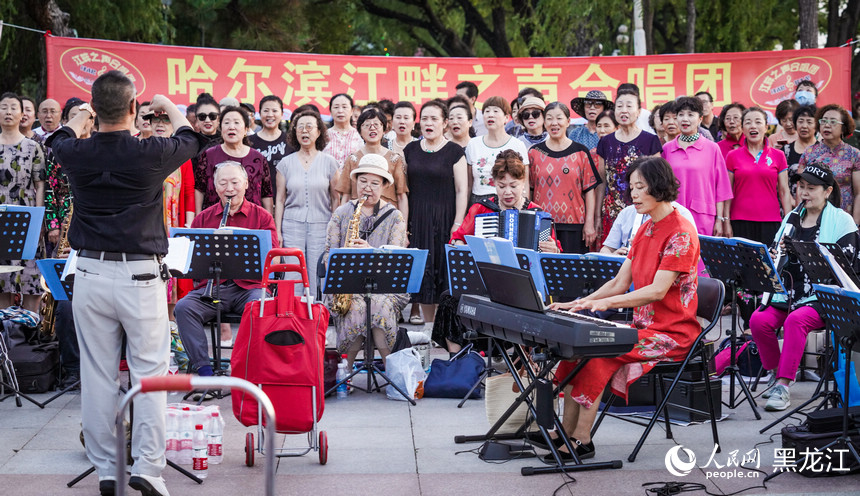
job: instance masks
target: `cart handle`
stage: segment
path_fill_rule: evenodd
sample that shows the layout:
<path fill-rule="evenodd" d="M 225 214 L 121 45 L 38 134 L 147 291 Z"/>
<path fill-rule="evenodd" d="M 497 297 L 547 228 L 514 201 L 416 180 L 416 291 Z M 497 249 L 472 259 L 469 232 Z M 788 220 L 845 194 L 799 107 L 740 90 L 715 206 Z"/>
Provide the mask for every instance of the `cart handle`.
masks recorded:
<path fill-rule="evenodd" d="M 266 473 L 265 492 L 266 496 L 274 496 L 274 464 L 275 413 L 274 407 L 268 396 L 257 386 L 243 379 L 235 377 L 203 377 L 184 374 L 180 375 L 147 377 L 141 379 L 140 383 L 133 386 L 122 399 L 119 405 L 115 421 L 118 431 L 121 432 L 125 417 L 124 412 L 135 396 L 142 393 L 160 391 L 189 391 L 193 389 L 206 389 L 223 388 L 238 389 L 252 395 L 257 402 L 259 410 L 264 413 L 266 418 L 265 452 L 274 455 L 266 457 Z M 126 454 L 125 446 L 126 440 L 124 436 L 116 436 L 117 469 L 116 478 L 117 496 L 125 496 L 125 465 L 122 461 Z"/>
<path fill-rule="evenodd" d="M 282 272 L 299 272 L 302 278 L 302 282 L 305 288 L 309 288 L 309 282 L 307 272 L 307 267 L 304 254 L 299 248 L 273 248 L 267 254 L 264 267 L 263 280 L 264 285 L 273 284 L 279 282 L 270 278 L 271 274 Z M 298 258 L 299 264 L 272 264 L 271 262 L 276 257 L 294 257 Z"/>

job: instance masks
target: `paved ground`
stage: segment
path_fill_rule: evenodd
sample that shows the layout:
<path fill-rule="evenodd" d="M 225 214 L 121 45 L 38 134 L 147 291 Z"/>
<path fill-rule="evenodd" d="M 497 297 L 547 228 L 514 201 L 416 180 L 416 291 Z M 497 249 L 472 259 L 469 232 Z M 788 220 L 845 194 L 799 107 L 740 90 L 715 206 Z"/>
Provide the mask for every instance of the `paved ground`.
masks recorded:
<path fill-rule="evenodd" d="M 277 460 L 276 493 L 287 495 L 444 495 L 455 494 L 550 495 L 569 479 L 560 474 L 524 477 L 519 474 L 523 466 L 544 466 L 537 458 L 521 459 L 499 464 L 484 463 L 472 450 L 480 444 L 454 444 L 454 435 L 481 433 L 489 428 L 482 399 L 469 401 L 461 410 L 456 407 L 457 400 L 421 399 L 415 407 L 387 399 L 383 393 L 369 394 L 358 391 L 346 399 L 329 399 L 320 427 L 329 435 L 328 465 L 320 466 L 316 453 Z M 79 441 L 80 395 L 68 394 L 42 409 L 26 402 L 18 409 L 12 399 L 0 402 L 0 486 L 4 495 L 30 495 L 97 494 L 97 479 L 92 475 L 70 489 L 65 484 L 89 466 Z M 673 428 L 674 440 L 666 439 L 663 427 L 656 427 L 634 464 L 625 461 L 641 431 L 637 426 L 611 418 L 606 421 L 595 438 L 598 453 L 592 461 L 624 460 L 623 469 L 575 473 L 576 482 L 562 488 L 557 494 L 644 494 L 641 483 L 675 481 L 701 483 L 713 494 L 727 494 L 761 484 L 762 476 L 743 479 L 705 476 L 708 469 L 696 468 L 686 477 L 672 476 L 665 467 L 666 452 L 678 444 L 695 452 L 698 467 L 706 464 L 713 448 L 708 424 Z M 227 424 L 224 463 L 213 467 L 201 488 L 171 469 L 164 471 L 168 486 L 174 496 L 204 492 L 209 495 L 263 494 L 263 458 L 258 455 L 254 468 L 244 466 L 244 434 L 257 429 L 243 427 L 231 416 L 229 399 L 214 401 L 221 406 Z M 763 420 L 756 421 L 747 403 L 734 410 L 723 409 L 731 415 L 718 425 L 723 452 L 716 455 L 715 462 L 725 466 L 730 452 L 737 449 L 739 461 L 745 453 L 758 446 L 763 471 L 772 471 L 774 450 L 780 443 L 778 427 L 762 435 L 757 431 L 778 416 L 762 411 Z M 788 472 L 767 483 L 767 489 L 752 489 L 743 494 L 860 494 L 860 475 L 811 480 Z M 809 397 L 815 384 L 799 383 L 791 390 L 795 401 Z M 306 436 L 278 436 L 277 442 L 294 446 L 306 443 Z M 729 399 L 724 386 L 723 400 Z M 775 442 L 767 443 L 773 433 Z"/>

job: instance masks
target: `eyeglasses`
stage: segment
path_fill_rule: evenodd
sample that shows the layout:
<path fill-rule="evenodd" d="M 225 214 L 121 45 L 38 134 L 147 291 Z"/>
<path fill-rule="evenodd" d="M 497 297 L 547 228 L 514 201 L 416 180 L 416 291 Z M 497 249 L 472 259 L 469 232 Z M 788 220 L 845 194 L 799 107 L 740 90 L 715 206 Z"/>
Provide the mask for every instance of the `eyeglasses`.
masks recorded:
<path fill-rule="evenodd" d="M 200 113 L 196 114 L 197 119 L 200 121 L 205 121 L 207 120 L 214 121 L 218 120 L 219 116 L 219 114 L 215 112 L 210 112 L 212 113 Z"/>
<path fill-rule="evenodd" d="M 366 129 L 381 128 L 383 125 L 379 122 L 366 122 L 361 125 L 362 129 Z"/>
<path fill-rule="evenodd" d="M 543 115 L 542 111 L 535 109 L 536 110 L 528 111 L 522 111 L 517 115 L 521 115 L 522 120 L 535 119 L 542 116 Z"/>
<path fill-rule="evenodd" d="M 148 120 L 153 124 L 160 122 L 164 123 L 168 123 L 170 122 L 170 118 L 168 116 L 164 115 L 162 116 L 154 116 L 149 118 Z"/>
<path fill-rule="evenodd" d="M 300 131 L 307 130 L 313 130 L 317 128 L 317 124 L 300 124 L 296 126 L 296 129 Z"/>
<path fill-rule="evenodd" d="M 825 125 L 829 125 L 833 126 L 838 125 L 842 125 L 843 123 L 844 122 L 833 119 L 819 119 L 819 124 L 823 126 Z"/>
<path fill-rule="evenodd" d="M 586 100 L 584 103 L 584 107 L 603 107 L 604 103 L 601 101 L 592 101 Z"/>

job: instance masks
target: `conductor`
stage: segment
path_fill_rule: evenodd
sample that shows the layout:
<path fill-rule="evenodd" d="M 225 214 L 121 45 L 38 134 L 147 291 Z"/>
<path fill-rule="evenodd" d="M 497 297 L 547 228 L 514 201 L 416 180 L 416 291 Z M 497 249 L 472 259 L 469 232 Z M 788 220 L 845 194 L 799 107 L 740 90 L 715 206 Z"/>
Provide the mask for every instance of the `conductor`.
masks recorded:
<path fill-rule="evenodd" d="M 100 495 L 113 495 L 116 489 L 115 420 L 119 390 L 119 365 L 123 335 L 127 338 L 127 359 L 131 380 L 167 374 L 169 355 L 166 280 L 169 275 L 161 260 L 169 249 L 163 222 L 162 182 L 174 171 L 200 151 L 200 141 L 184 116 L 168 98 L 158 94 L 152 98 L 151 110 L 166 112 L 176 132 L 172 138 L 154 137 L 140 141 L 131 135 L 135 117 L 136 91 L 134 83 L 122 73 L 114 70 L 99 76 L 92 85 L 92 105 L 82 104 L 80 113 L 52 136 L 49 144 L 68 177 L 75 200 L 75 211 L 69 229 L 69 242 L 79 255 L 74 284 L 73 312 L 80 346 L 82 423 L 87 455 L 98 473 Z M 168 496 L 161 473 L 165 465 L 165 424 L 166 392 L 155 392 L 135 399 L 132 445 L 133 464 L 129 485 L 147 496 Z M 88 140 L 77 139 L 89 118 L 98 114 L 100 131 Z"/>

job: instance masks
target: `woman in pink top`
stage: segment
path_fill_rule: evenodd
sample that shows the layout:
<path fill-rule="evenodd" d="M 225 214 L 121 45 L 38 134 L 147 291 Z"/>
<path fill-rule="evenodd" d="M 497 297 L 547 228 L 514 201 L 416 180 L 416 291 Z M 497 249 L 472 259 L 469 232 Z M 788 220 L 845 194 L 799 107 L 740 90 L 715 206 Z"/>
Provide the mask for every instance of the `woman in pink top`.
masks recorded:
<path fill-rule="evenodd" d="M 733 188 L 734 199 L 729 201 L 730 221 L 725 223 L 726 236 L 738 236 L 769 245 L 779 228 L 782 218 L 780 207 L 786 214 L 792 209 L 790 192 L 788 182 L 788 168 L 784 153 L 770 146 L 765 136 L 767 128 L 767 115 L 761 108 L 751 107 L 743 112 L 742 123 L 745 140 L 741 147 L 730 152 L 727 157 L 726 165 Z"/>
<path fill-rule="evenodd" d="M 741 146 L 743 138 L 742 123 L 742 116 L 745 106 L 737 101 L 723 107 L 720 119 L 720 125 L 721 131 L 720 136 L 720 140 L 718 144 L 724 158 L 728 155 L 729 152 Z"/>
<path fill-rule="evenodd" d="M 360 149 L 364 143 L 357 129 L 350 124 L 351 117 L 355 106 L 353 100 L 349 95 L 343 93 L 334 95 L 331 99 L 329 107 L 333 122 L 333 126 L 327 131 L 328 142 L 324 152 L 334 157 L 341 168 L 347 157 Z"/>
<path fill-rule="evenodd" d="M 724 223 L 728 212 L 724 203 L 732 198 L 731 187 L 723 156 L 718 145 L 700 135 L 698 130 L 702 120 L 702 105 L 700 99 L 693 97 L 681 97 L 675 102 L 674 109 L 681 135 L 664 145 L 662 155 L 670 164 L 676 177 L 681 182 L 677 201 L 691 211 L 695 220 L 698 234 L 722 236 Z"/>

